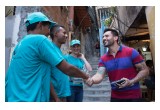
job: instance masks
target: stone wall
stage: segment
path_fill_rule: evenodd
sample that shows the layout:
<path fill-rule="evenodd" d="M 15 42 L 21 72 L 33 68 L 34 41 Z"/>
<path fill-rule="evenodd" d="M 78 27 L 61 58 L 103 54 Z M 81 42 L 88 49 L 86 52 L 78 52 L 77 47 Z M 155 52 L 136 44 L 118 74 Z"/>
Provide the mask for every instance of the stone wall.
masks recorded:
<path fill-rule="evenodd" d="M 84 34 L 85 44 L 85 55 L 87 58 L 91 57 L 95 55 L 95 47 L 94 46 L 96 41 L 98 37 L 98 32 L 92 24 L 90 31 Z"/>
<path fill-rule="evenodd" d="M 27 34 L 27 33 L 24 21 L 26 18 L 28 13 L 37 12 L 38 11 L 42 11 L 41 7 L 39 6 L 22 6 L 20 10 L 21 10 L 21 19 L 20 23 L 18 36 L 19 36 L 17 40 L 19 42 L 23 37 L 23 36 Z M 19 6 L 17 6 L 16 8 L 17 10 Z"/>

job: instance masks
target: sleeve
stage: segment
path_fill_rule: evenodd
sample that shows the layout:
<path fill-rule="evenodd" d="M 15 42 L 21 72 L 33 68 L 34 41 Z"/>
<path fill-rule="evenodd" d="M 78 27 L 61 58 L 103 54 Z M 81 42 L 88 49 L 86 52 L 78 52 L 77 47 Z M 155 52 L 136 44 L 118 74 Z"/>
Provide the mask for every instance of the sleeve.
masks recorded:
<path fill-rule="evenodd" d="M 57 52 L 51 41 L 50 42 L 47 38 L 45 39 L 44 39 L 38 49 L 39 49 L 39 55 L 41 60 L 43 60 L 48 63 L 53 67 L 57 65 L 63 60 L 64 60 L 63 56 L 59 53 Z"/>
<path fill-rule="evenodd" d="M 142 57 L 136 49 L 134 49 L 133 48 L 131 57 L 133 64 L 137 64 L 144 61 L 143 57 Z"/>
<path fill-rule="evenodd" d="M 100 58 L 98 65 L 98 67 L 105 67 L 104 63 L 103 62 L 102 58 Z"/>
<path fill-rule="evenodd" d="M 67 61 L 68 54 L 66 54 L 65 56 L 64 54 L 64 59 Z"/>

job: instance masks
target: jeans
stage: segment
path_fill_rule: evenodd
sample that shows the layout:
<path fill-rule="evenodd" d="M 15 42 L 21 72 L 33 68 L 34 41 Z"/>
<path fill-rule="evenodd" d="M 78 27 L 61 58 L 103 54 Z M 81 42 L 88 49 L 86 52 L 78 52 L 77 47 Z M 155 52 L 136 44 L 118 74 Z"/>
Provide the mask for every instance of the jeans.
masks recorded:
<path fill-rule="evenodd" d="M 68 96 L 67 98 L 67 102 L 82 102 L 83 100 L 83 86 L 71 86 L 71 96 Z"/>

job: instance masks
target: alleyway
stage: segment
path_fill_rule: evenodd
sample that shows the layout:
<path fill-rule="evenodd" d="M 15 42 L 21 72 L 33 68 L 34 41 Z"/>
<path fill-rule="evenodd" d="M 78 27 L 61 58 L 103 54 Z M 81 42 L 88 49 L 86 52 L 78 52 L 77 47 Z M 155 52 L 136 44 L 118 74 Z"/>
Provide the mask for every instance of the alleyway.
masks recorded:
<path fill-rule="evenodd" d="M 83 102 L 109 102 L 110 100 L 110 84 L 107 76 L 100 84 L 95 84 L 91 87 L 88 87 L 88 86 L 84 84 L 84 95 Z M 92 67 L 93 70 L 94 71 L 90 72 L 91 77 L 92 76 L 97 72 L 98 64 L 99 57 L 92 57 L 89 59 L 88 60 Z"/>
<path fill-rule="evenodd" d="M 65 27 L 66 31 L 68 35 L 68 40 L 61 48 L 62 53 L 67 54 L 70 47 L 70 41 L 74 39 L 80 40 L 81 44 L 81 51 L 92 66 L 93 71 L 89 73 L 92 77 L 97 71 L 98 67 L 98 63 L 99 57 L 92 56 L 95 51 L 94 46 L 95 48 L 95 41 L 99 39 L 100 45 L 100 52 L 102 56 L 106 52 L 103 44 L 103 33 L 105 28 L 113 28 L 117 30 L 119 34 L 119 38 L 121 39 L 121 43 L 140 51 L 142 56 L 144 57 L 145 61 L 149 60 L 153 60 L 153 66 L 155 69 L 155 7 L 153 6 L 93 6 L 35 6 L 5 6 L 5 71 L 7 71 L 10 63 L 10 59 L 13 51 L 17 43 L 22 40 L 25 35 L 27 34 L 25 22 L 25 19 L 29 13 L 36 12 L 42 12 L 47 15 L 48 18 L 52 20 Z M 109 102 L 111 94 L 111 89 L 108 77 L 105 77 L 100 84 L 94 84 L 91 88 L 84 84 L 84 95 L 83 102 Z M 148 100 L 147 87 L 143 81 L 141 81 L 141 88 L 143 99 Z M 155 100 L 155 90 L 153 94 Z"/>

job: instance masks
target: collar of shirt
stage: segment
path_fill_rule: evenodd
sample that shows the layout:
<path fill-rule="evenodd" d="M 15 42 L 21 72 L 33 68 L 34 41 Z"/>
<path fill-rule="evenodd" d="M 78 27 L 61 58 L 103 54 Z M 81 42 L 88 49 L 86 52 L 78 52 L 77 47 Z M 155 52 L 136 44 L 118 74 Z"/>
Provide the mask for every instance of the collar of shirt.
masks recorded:
<path fill-rule="evenodd" d="M 120 45 L 120 46 L 117 52 L 120 51 L 122 51 L 123 45 Z M 109 50 L 105 53 L 108 55 L 112 55 L 109 51 Z"/>

